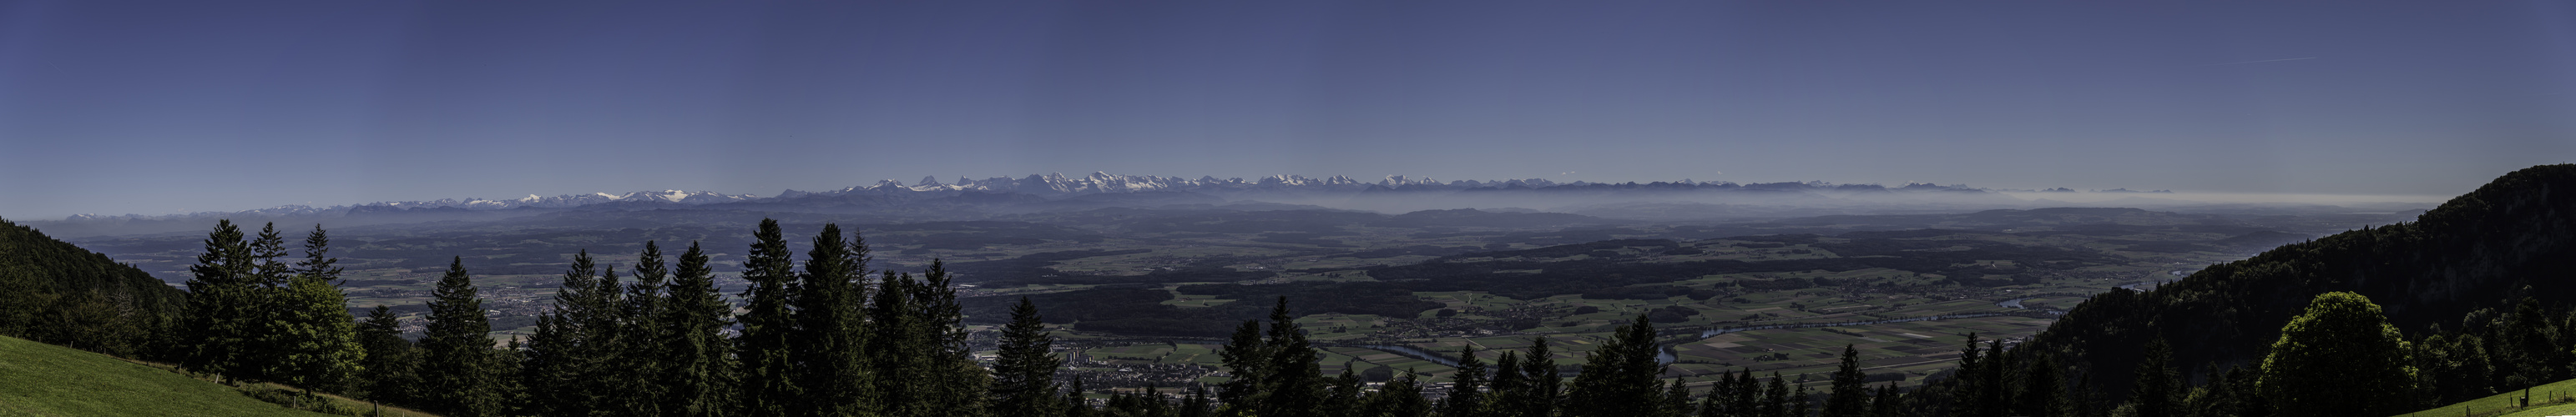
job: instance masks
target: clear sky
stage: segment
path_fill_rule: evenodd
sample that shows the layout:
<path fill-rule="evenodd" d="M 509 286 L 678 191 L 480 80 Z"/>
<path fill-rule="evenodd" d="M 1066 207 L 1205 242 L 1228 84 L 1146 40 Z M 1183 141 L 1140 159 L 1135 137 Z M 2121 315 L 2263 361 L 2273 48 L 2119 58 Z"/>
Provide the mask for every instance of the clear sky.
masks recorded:
<path fill-rule="evenodd" d="M 785 188 L 826 189 L 892 179 L 1016 176 L 1047 172 L 1229 177 L 1405 174 L 1443 179 L 1823 181 L 2315 194 L 2458 194 L 2514 168 L 2576 160 L 2576 1 L 2291 2 L 2287 1 L 1133 1 L 747 1 L 678 3 L 557 1 L 11 1 L 0 1 L 0 218 L 243 209 L 283 205 L 678 189 L 771 195 Z"/>

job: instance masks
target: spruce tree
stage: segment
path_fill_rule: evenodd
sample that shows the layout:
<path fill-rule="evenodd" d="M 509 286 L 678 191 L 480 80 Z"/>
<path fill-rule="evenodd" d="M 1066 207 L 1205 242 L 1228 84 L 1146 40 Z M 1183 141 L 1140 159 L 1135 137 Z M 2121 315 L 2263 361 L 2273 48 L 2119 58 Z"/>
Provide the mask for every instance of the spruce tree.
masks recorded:
<path fill-rule="evenodd" d="M 493 341 L 489 336 L 490 326 L 469 275 L 459 257 L 452 260 L 450 268 L 437 284 L 430 302 L 430 319 L 421 345 L 423 352 L 421 398 L 427 410 L 458 417 L 496 416 L 504 412 L 503 393 L 500 389 L 502 366 L 497 360 Z"/>
<path fill-rule="evenodd" d="M 249 301 L 253 306 L 248 315 L 254 324 L 247 351 L 241 358 L 242 365 L 234 368 L 234 377 L 254 381 L 277 381 L 285 378 L 287 357 L 294 349 L 295 324 L 289 313 L 300 309 L 288 295 L 290 280 L 300 272 L 281 259 L 289 255 L 285 240 L 271 222 L 265 224 L 249 245 L 254 266 Z"/>
<path fill-rule="evenodd" d="M 666 301 L 664 293 L 669 271 L 657 242 L 648 240 L 632 267 L 634 282 L 626 286 L 621 311 L 614 320 L 619 324 L 616 338 L 610 349 L 615 363 L 608 369 L 610 392 L 626 398 L 657 399 L 667 398 L 667 381 L 660 378 L 665 375 L 662 348 L 670 335 L 668 323 L 660 321 Z M 612 413 L 626 415 L 665 415 L 672 414 L 661 409 L 662 401 L 611 401 L 606 404 Z"/>
<path fill-rule="evenodd" d="M 1689 391 L 1685 380 L 1677 378 L 1669 381 L 1663 381 L 1663 395 L 1659 397 L 1661 406 L 1657 415 L 1671 417 L 1686 417 L 1692 414 Z"/>
<path fill-rule="evenodd" d="M 1205 385 L 1194 385 L 1191 394 L 1183 403 L 1177 413 L 1179 417 L 1214 417 L 1214 408 Z M 1346 408 L 1356 406 L 1356 397 L 1351 403 L 1340 406 Z"/>
<path fill-rule="evenodd" d="M 658 354 L 662 355 L 660 383 L 664 390 L 659 411 L 667 415 L 701 417 L 724 415 L 731 403 L 735 367 L 732 361 L 732 343 L 721 333 L 732 324 L 730 318 L 733 307 L 716 288 L 708 257 L 695 241 L 681 256 L 673 275 L 665 290 L 666 302 L 659 323 L 665 328 Z"/>
<path fill-rule="evenodd" d="M 1384 384 L 1379 391 L 1366 397 L 1362 413 L 1367 416 L 1421 416 L 1429 414 L 1432 410 L 1429 402 L 1423 397 L 1418 373 L 1408 368 L 1402 377 Z"/>
<path fill-rule="evenodd" d="M 920 308 L 915 314 L 922 318 L 919 322 L 926 326 L 922 333 L 930 338 L 932 349 L 925 352 L 929 360 L 931 381 L 930 394 L 925 399 L 929 404 L 924 415 L 967 417 L 982 415 L 986 409 L 983 394 L 989 389 L 991 378 L 989 373 L 973 360 L 968 342 L 970 334 L 962 325 L 964 307 L 958 300 L 952 275 L 946 271 L 943 262 L 934 258 L 917 285 L 910 287 L 916 294 L 909 299 L 916 300 Z M 854 233 L 853 246 L 863 254 L 865 247 Z M 1152 410 L 1163 410 L 1169 407 L 1156 397 Z"/>
<path fill-rule="evenodd" d="M 1315 415 L 1326 393 L 1320 366 L 1321 354 L 1308 343 L 1305 333 L 1290 314 L 1285 296 L 1280 296 L 1270 315 L 1271 324 L 1264 343 L 1269 346 L 1270 359 L 1266 366 L 1270 371 L 1262 382 L 1262 391 L 1268 395 L 1258 403 L 1258 415 L 1286 417 Z"/>
<path fill-rule="evenodd" d="M 889 385 L 917 383 L 918 379 L 906 381 L 892 375 L 871 375 L 868 343 L 888 342 L 865 336 L 868 329 L 864 306 L 867 255 L 863 246 L 853 246 L 836 224 L 826 224 L 813 238 L 800 280 L 802 287 L 792 303 L 799 333 L 789 351 L 798 363 L 797 384 L 807 392 L 804 413 L 812 415 L 847 415 L 873 411 L 882 405 L 887 415 L 913 415 L 904 402 L 916 391 L 891 389 Z M 929 352 L 898 348 L 883 352 L 883 356 L 908 360 Z M 872 390 L 870 376 L 896 377 L 884 380 Z M 885 396 L 881 404 L 866 395 L 873 391 Z"/>
<path fill-rule="evenodd" d="M 2026 354 L 2031 355 L 2026 361 L 2027 368 L 2023 370 L 2020 394 L 2016 396 L 2015 411 L 2017 416 L 2038 417 L 2066 416 L 2069 409 L 2064 378 L 2050 355 L 2040 351 L 2023 350 Z"/>
<path fill-rule="evenodd" d="M 1340 374 L 1328 381 L 1328 394 L 1319 413 L 1328 416 L 1347 416 L 1356 415 L 1359 411 L 1359 402 L 1365 395 L 1362 381 L 1355 371 L 1358 364 L 1354 361 L 1346 361 Z"/>
<path fill-rule="evenodd" d="M 1854 346 L 1847 344 L 1842 354 L 1840 364 L 1837 369 L 1831 376 L 1832 390 L 1822 411 L 1824 417 L 1864 417 L 1869 411 L 1868 406 L 1870 395 L 1866 382 L 1866 374 L 1860 370 L 1858 354 Z"/>
<path fill-rule="evenodd" d="M 1025 296 L 1011 310 L 1011 320 L 1002 330 L 992 371 L 993 381 L 989 390 L 988 402 L 995 415 L 1008 417 L 1053 415 L 1059 413 L 1056 395 L 1058 387 L 1054 380 L 1055 370 L 1062 365 L 1062 358 L 1051 354 L 1052 340 L 1040 319 L 1036 306 Z"/>
<path fill-rule="evenodd" d="M 1518 400 L 1515 407 L 1518 416 L 1541 417 L 1554 415 L 1563 394 L 1563 379 L 1550 351 L 1547 338 L 1543 336 L 1533 336 L 1531 344 L 1523 358 L 1521 371 L 1528 390 L 1515 396 Z"/>
<path fill-rule="evenodd" d="M 385 305 L 377 305 L 369 312 L 368 317 L 358 328 L 359 340 L 368 352 L 362 365 L 366 375 L 361 388 L 365 398 L 383 403 L 407 404 L 413 402 L 413 390 L 420 382 L 416 373 L 419 357 L 412 343 L 402 337 L 398 318 Z"/>
<path fill-rule="evenodd" d="M 2146 346 L 2141 361 L 2136 370 L 2136 381 L 2129 400 L 2133 417 L 2179 417 L 2183 414 L 2180 405 L 2184 390 L 2177 372 L 2171 365 L 2171 346 L 2161 338 L 2154 338 Z"/>
<path fill-rule="evenodd" d="M 1982 415 L 1983 390 L 1990 389 L 1984 385 L 1981 354 L 1977 333 L 1969 332 L 1959 356 L 1959 365 L 1953 373 L 1953 379 L 1950 409 L 1962 414 Z"/>
<path fill-rule="evenodd" d="M 183 365 L 192 370 L 220 376 L 229 376 L 242 366 L 260 324 L 254 316 L 256 290 L 255 259 L 241 229 L 228 220 L 220 220 L 203 243 L 203 250 L 190 270 L 193 278 L 186 282 L 189 294 L 188 337 L 191 346 L 184 356 Z"/>
<path fill-rule="evenodd" d="M 1504 351 L 1498 355 L 1493 375 L 1479 415 L 1508 417 L 1517 415 L 1514 406 L 1524 401 L 1522 398 L 1530 388 L 1527 377 L 1521 371 L 1521 362 L 1518 352 Z"/>
<path fill-rule="evenodd" d="M 1442 404 L 1441 414 L 1448 416 L 1461 416 L 1480 415 L 1476 412 L 1482 408 L 1486 395 L 1484 389 L 1487 382 L 1485 364 L 1475 354 L 1473 343 L 1461 346 L 1460 358 L 1456 367 L 1457 371 L 1453 376 L 1452 387 Z"/>
<path fill-rule="evenodd" d="M 1810 417 L 1811 397 L 1807 389 L 1803 383 L 1795 386 L 1795 391 L 1790 400 L 1792 404 L 1789 412 L 1789 416 L 1794 417 Z"/>
<path fill-rule="evenodd" d="M 1237 416 L 1249 415 L 1253 409 L 1253 403 L 1267 396 L 1261 394 L 1261 381 L 1268 377 L 1269 348 L 1261 336 L 1261 322 L 1249 319 L 1239 326 L 1219 352 L 1221 363 L 1229 374 L 1229 380 L 1220 384 L 1219 398 L 1225 407 L 1219 411 L 1224 415 Z"/>
<path fill-rule="evenodd" d="M 1654 342 L 1654 333 L 1646 316 L 1640 315 L 1631 324 L 1620 326 L 1613 331 L 1613 339 L 1592 352 L 1587 359 L 1582 373 L 1576 377 L 1563 409 L 1568 416 L 1636 416 L 1656 414 L 1660 395 L 1656 382 L 1663 369 L 1656 362 L 1657 348 Z"/>
<path fill-rule="evenodd" d="M 1780 374 L 1775 371 L 1770 377 L 1758 410 L 1758 415 L 1766 417 L 1789 417 L 1792 409 L 1789 405 L 1791 394 L 1786 382 L 1782 379 Z"/>
<path fill-rule="evenodd" d="M 526 342 L 523 379 L 527 385 L 531 412 L 543 415 L 587 415 L 616 413 L 612 402 L 619 402 L 615 384 L 614 359 L 619 324 L 615 319 L 621 310 L 615 270 L 612 266 L 603 274 L 586 252 L 577 253 L 564 274 L 551 311 L 539 315 L 536 332 Z"/>
<path fill-rule="evenodd" d="M 792 257 L 779 226 L 774 219 L 764 219 L 758 226 L 744 264 L 743 277 L 749 284 L 742 296 L 748 305 L 741 319 L 741 335 L 737 338 L 741 383 L 739 415 L 762 416 L 790 415 L 804 394 L 795 381 L 796 366 L 791 355 L 798 329 L 790 304 L 799 297 Z"/>

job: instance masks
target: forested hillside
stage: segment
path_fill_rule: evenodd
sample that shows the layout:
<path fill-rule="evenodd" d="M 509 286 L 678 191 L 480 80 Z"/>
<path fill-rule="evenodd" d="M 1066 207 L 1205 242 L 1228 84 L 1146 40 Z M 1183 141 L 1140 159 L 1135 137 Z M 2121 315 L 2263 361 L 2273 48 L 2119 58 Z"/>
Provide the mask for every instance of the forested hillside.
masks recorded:
<path fill-rule="evenodd" d="M 2387 319 L 2414 340 L 2427 394 L 2440 399 L 2473 398 L 2493 389 L 2509 389 L 2568 377 L 2565 348 L 2566 308 L 2576 295 L 2576 221 L 2576 165 L 2537 166 L 2513 172 L 2422 215 L 2418 221 L 2347 232 L 2272 249 L 2250 259 L 2213 266 L 2150 292 L 2116 291 L 2093 297 L 2035 338 L 2032 347 L 2057 352 L 2117 400 L 2128 393 L 2144 347 L 2158 337 L 2173 344 L 2173 364 L 2195 378 L 2221 367 L 2256 364 L 2287 322 L 2318 294 L 2342 291 L 2358 293 L 2385 306 Z"/>
<path fill-rule="evenodd" d="M 164 318 L 184 308 L 184 292 L 169 286 L 140 269 L 113 261 L 107 256 L 54 239 L 34 229 L 0 219 L 0 334 L 105 353 L 129 355 L 143 346 Z"/>

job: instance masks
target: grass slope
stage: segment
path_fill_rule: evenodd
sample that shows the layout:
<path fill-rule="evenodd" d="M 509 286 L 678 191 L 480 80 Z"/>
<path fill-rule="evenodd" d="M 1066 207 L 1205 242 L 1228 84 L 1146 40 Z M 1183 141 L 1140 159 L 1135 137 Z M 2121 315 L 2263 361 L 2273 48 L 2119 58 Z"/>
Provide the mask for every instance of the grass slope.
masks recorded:
<path fill-rule="evenodd" d="M 325 416 L 291 409 L 245 396 L 234 388 L 107 356 L 10 337 L 0 337 L 0 416 Z"/>
<path fill-rule="evenodd" d="M 2525 395 L 2523 390 L 2516 390 L 2491 396 L 2401 415 L 2398 416 L 2442 417 L 2453 416 L 2471 417 L 2504 416 L 2553 416 L 2576 415 L 2576 404 L 2568 404 L 2576 394 L 2576 378 L 2532 387 L 2528 390 L 2533 408 L 2515 409 L 2520 404 L 2517 399 Z"/>

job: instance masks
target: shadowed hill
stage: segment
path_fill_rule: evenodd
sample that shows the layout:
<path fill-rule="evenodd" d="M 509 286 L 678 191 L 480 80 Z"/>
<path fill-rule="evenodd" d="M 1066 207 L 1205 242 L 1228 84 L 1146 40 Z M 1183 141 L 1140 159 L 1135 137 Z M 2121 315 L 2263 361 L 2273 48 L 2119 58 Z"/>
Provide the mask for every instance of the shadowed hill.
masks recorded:
<path fill-rule="evenodd" d="M 2034 347 L 2056 351 L 2089 372 L 2103 392 L 2124 397 L 2143 346 L 2158 336 L 2173 344 L 2176 366 L 2195 373 L 2211 364 L 2228 365 L 2258 362 L 2263 348 L 2278 337 L 2279 329 L 2316 294 L 2337 291 L 2357 292 L 2383 305 L 2389 321 L 2411 335 L 2420 335 L 2439 323 L 2455 326 L 2463 315 L 2512 297 L 2530 296 L 2557 306 L 2576 300 L 2576 253 L 2576 165 L 2536 166 L 2510 173 L 2421 215 L 2416 222 L 2355 230 L 2273 249 L 2249 259 L 2217 265 L 2150 292 L 2116 290 L 2093 297 L 2033 339 Z"/>

